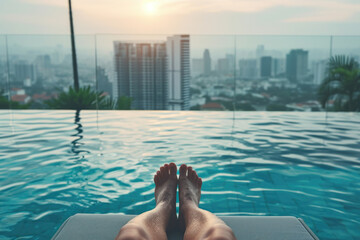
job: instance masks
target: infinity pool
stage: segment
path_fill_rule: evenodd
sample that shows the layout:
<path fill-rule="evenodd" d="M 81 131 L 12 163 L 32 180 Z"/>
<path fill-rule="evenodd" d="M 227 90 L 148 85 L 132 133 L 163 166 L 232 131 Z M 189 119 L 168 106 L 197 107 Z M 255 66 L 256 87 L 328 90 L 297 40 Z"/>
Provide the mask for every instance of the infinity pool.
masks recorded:
<path fill-rule="evenodd" d="M 179 165 L 185 163 L 193 166 L 204 181 L 200 206 L 220 215 L 288 215 L 302 218 L 321 239 L 360 239 L 360 114 L 334 113 L 203 112 L 106 111 L 82 111 L 79 116 L 73 111 L 15 111 L 1 110 L 0 117 L 0 239 L 49 239 L 65 219 L 76 213 L 114 213 L 137 214 L 150 209 L 154 206 L 152 178 L 159 166 L 165 163 L 174 162 Z"/>

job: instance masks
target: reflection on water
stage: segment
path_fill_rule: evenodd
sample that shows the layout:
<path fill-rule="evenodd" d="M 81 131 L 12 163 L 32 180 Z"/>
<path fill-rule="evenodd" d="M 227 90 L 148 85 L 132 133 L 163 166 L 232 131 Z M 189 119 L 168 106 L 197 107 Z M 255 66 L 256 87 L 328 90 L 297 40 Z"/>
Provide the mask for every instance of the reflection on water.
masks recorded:
<path fill-rule="evenodd" d="M 72 136 L 76 138 L 72 141 L 71 142 L 71 151 L 76 155 L 83 152 L 86 153 L 90 153 L 89 151 L 83 150 L 80 149 L 83 144 L 80 140 L 83 139 L 83 135 L 82 134 L 83 132 L 82 125 L 80 122 L 81 118 L 80 117 L 80 110 L 76 110 L 75 113 L 75 120 L 74 122 L 76 126 L 75 131 L 76 129 L 76 133 L 70 136 Z"/>
<path fill-rule="evenodd" d="M 1 111 L 0 126 L 0 230 L 0 239 L 12 239 L 19 236 L 32 239 L 49 239 L 66 218 L 78 212 L 138 214 L 154 207 L 152 176 L 160 165 L 172 161 L 179 165 L 183 163 L 192 164 L 204 181 L 201 206 L 216 213 L 226 215 L 291 215 L 303 218 L 321 239 L 340 239 L 359 238 L 360 192 L 360 145 L 359 114 L 329 113 L 326 125 L 325 113 L 197 112 L 170 112 L 100 111 L 97 116 L 95 111 L 13 111 L 12 132 L 10 127 L 8 111 Z"/>

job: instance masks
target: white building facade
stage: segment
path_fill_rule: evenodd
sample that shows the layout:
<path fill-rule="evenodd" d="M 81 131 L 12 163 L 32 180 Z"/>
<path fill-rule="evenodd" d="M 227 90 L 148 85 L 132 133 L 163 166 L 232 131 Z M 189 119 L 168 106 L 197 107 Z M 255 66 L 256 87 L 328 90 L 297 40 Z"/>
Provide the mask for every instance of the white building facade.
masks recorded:
<path fill-rule="evenodd" d="M 190 106 L 190 35 L 176 35 L 167 38 L 166 47 L 167 47 L 168 71 L 168 110 L 189 110 Z"/>

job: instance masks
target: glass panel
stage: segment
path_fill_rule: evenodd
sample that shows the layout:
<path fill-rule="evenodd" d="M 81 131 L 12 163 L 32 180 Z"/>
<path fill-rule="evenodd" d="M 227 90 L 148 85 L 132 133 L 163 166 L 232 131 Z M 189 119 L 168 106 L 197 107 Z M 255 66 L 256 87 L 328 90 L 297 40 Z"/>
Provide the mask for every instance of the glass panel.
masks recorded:
<path fill-rule="evenodd" d="M 0 121 L 0 128 L 5 131 L 0 131 L 5 134 L 0 136 L 2 138 L 6 138 L 10 136 L 7 130 L 12 129 L 12 117 L 11 106 L 10 85 L 8 73 L 8 63 L 7 52 L 6 35 L 0 35 L 0 116 L 1 114 Z"/>
<path fill-rule="evenodd" d="M 235 40 L 235 36 L 222 36 L 216 35 L 210 36 L 191 35 L 191 83 L 190 87 L 191 97 L 191 110 L 198 110 L 213 111 L 226 110 L 230 111 L 234 110 L 233 100 L 234 98 L 235 83 L 234 79 L 236 74 L 235 68 L 236 63 Z"/>
<path fill-rule="evenodd" d="M 7 65 L 8 61 L 7 60 L 7 56 L 6 52 L 7 52 L 6 40 L 6 36 L 4 35 L 0 35 L 0 99 L 0 109 L 9 109 L 10 107 L 9 100 L 8 102 L 9 96 L 9 80 L 8 76 Z"/>
<path fill-rule="evenodd" d="M 319 212 L 316 217 L 311 217 L 319 206 L 330 205 L 336 209 L 340 204 L 335 200 L 318 197 L 319 189 L 324 185 L 330 182 L 337 189 L 341 188 L 342 183 L 333 181 L 332 174 L 340 174 L 341 164 L 336 164 L 333 154 L 328 148 L 332 149 L 337 148 L 337 133 L 329 129 L 330 124 L 325 112 L 312 112 L 316 111 L 324 111 L 319 102 L 318 90 L 319 86 L 326 76 L 326 66 L 330 53 L 330 37 L 302 36 L 238 36 L 236 40 L 238 69 L 237 74 L 236 104 L 239 110 L 255 109 L 259 111 L 286 111 L 288 112 L 238 113 L 234 136 L 234 145 L 239 152 L 246 153 L 229 166 L 229 170 L 237 175 L 245 172 L 247 182 L 237 185 L 235 192 L 244 192 L 227 204 L 237 206 L 246 206 L 252 214 L 269 215 L 294 215 L 302 217 L 308 225 L 322 237 L 320 231 L 329 212 Z M 341 214 L 334 216 L 334 221 L 345 221 Z M 343 152 L 345 157 L 350 153 Z M 242 166 L 245 171 L 239 171 Z"/>
<path fill-rule="evenodd" d="M 296 111 L 318 111 L 322 110 L 317 101 L 317 89 L 324 77 L 326 62 L 330 54 L 330 37 L 296 36 L 238 36 L 236 44 L 237 50 L 237 105 L 239 110 Z"/>
<path fill-rule="evenodd" d="M 328 95 L 327 102 L 328 111 L 360 111 L 360 97 L 359 80 L 356 80 L 357 76 L 356 71 L 360 71 L 359 67 L 360 61 L 360 37 L 356 36 L 338 36 L 331 38 L 333 39 L 332 50 L 332 67 L 330 71 L 331 82 L 323 86 L 324 90 L 324 95 Z"/>
<path fill-rule="evenodd" d="M 20 35 L 8 35 L 9 64 L 10 68 L 11 92 L 13 101 L 17 102 L 16 106 L 19 108 L 24 108 L 39 109 L 48 108 L 46 101 L 58 95 L 59 91 L 67 90 L 72 81 L 72 73 L 70 51 L 70 41 L 68 36 Z"/>
<path fill-rule="evenodd" d="M 97 101 L 95 83 L 95 61 L 94 36 L 90 35 L 76 36 L 77 56 L 78 69 L 80 88 L 89 87 L 89 89 L 78 94 L 69 91 L 69 86 L 73 87 L 74 83 L 71 48 L 69 35 L 8 35 L 8 43 L 11 87 L 11 98 L 14 103 L 11 107 L 18 109 L 65 109 L 65 111 L 14 111 L 13 115 L 15 131 L 26 131 L 43 126 L 55 124 L 51 120 L 47 121 L 46 118 L 41 124 L 33 120 L 39 118 L 44 118 L 44 114 L 50 118 L 62 116 L 63 121 L 58 123 L 60 128 L 75 124 L 76 132 L 71 129 L 65 135 L 75 139 L 69 141 L 73 144 L 74 152 L 72 149 L 73 154 L 86 153 L 86 149 L 81 151 L 81 143 L 77 143 L 76 139 L 82 139 L 82 126 L 86 125 L 91 133 L 90 138 L 81 142 L 88 142 L 95 146 L 98 144 L 97 125 L 97 112 L 84 110 L 79 113 L 73 110 L 77 102 L 82 102 L 83 109 L 97 109 Z M 55 99 L 59 99 L 56 101 L 51 101 Z M 83 115 L 87 117 L 82 119 Z M 79 101 L 74 100 L 81 98 Z"/>

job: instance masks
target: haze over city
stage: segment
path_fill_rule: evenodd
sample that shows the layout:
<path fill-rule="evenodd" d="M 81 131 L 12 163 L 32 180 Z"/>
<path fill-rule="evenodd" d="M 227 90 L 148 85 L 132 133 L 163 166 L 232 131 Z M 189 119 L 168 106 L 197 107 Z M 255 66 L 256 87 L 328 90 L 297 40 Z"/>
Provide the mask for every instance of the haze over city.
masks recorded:
<path fill-rule="evenodd" d="M 185 33 L 192 34 L 263 34 L 302 35 L 353 35 L 360 34 L 360 29 L 358 25 L 360 21 L 360 2 L 356 0 L 294 0 L 290 1 L 278 0 L 198 0 L 194 1 L 186 0 L 134 0 L 130 1 L 120 0 L 105 0 L 101 1 L 91 0 L 75 0 L 73 4 L 75 30 L 77 34 L 111 33 L 136 34 L 156 34 L 160 33 L 171 34 Z M 0 4 L 0 33 L 5 34 L 69 34 L 67 1 L 49 0 L 2 0 Z"/>

